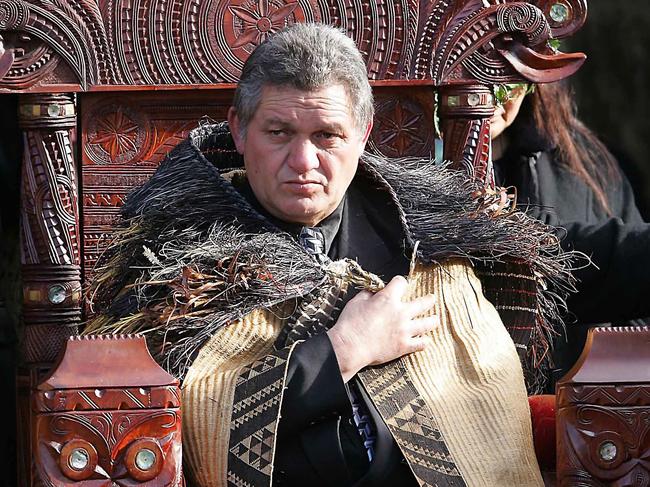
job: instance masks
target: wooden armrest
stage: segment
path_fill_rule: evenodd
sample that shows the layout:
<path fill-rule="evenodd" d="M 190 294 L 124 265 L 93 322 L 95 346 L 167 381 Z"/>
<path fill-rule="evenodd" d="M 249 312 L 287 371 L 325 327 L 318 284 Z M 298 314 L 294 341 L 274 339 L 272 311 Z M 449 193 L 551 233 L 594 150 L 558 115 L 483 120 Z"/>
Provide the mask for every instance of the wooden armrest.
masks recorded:
<path fill-rule="evenodd" d="M 32 396 L 32 406 L 35 412 L 34 437 L 34 451 L 37 470 L 46 485 L 57 485 L 96 479 L 148 482 L 149 486 L 182 486 L 180 393 L 179 382 L 155 363 L 148 351 L 143 337 L 131 336 L 70 337 L 53 370 L 37 387 Z"/>

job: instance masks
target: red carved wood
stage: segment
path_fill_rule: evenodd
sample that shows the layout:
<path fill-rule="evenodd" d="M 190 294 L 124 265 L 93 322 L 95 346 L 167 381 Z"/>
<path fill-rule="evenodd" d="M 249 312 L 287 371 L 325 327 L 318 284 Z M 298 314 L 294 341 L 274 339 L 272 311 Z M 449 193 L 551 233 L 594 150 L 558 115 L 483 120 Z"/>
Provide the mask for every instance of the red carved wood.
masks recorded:
<path fill-rule="evenodd" d="M 77 332 L 77 325 L 81 322 L 80 237 L 77 181 L 74 145 L 76 121 L 76 110 L 73 97 L 69 95 L 32 95 L 21 98 L 19 109 L 19 122 L 23 132 L 25 147 L 22 172 L 21 213 L 21 256 L 23 284 L 23 314 L 25 329 L 21 350 L 22 361 L 18 380 L 19 422 L 19 439 L 27 440 L 32 420 L 27 406 L 30 391 L 36 384 L 46 367 L 53 362 L 66 339 Z M 32 458 L 27 443 L 18 449 L 19 467 L 25 480 L 33 476 Z"/>
<path fill-rule="evenodd" d="M 530 56 L 549 54 L 546 42 L 550 36 L 563 37 L 578 29 L 586 15 L 586 0 L 569 0 L 525 2 L 503 2 L 495 0 L 439 0 L 421 1 L 407 0 L 349 1 L 345 5 L 339 2 L 270 0 L 253 1 L 247 0 L 166 0 L 162 2 L 132 0 L 88 2 L 77 0 L 52 2 L 46 10 L 37 1 L 1 0 L 0 5 L 0 30 L 3 46 L 0 50 L 0 88 L 8 90 L 76 84 L 78 90 L 91 90 L 114 85 L 143 86 L 163 85 L 180 86 L 235 82 L 245 60 L 256 45 L 276 30 L 291 22 L 314 21 L 340 26 L 355 40 L 367 60 L 369 79 L 386 80 L 433 79 L 437 85 L 452 79 L 493 83 L 521 80 L 520 57 L 504 58 L 495 49 L 494 42 L 509 42 L 531 49 Z M 565 58 L 556 54 L 549 62 L 544 76 L 558 78 L 569 74 L 581 63 L 579 58 Z M 568 12 L 565 20 L 554 20 L 549 9 L 560 2 Z"/>
<path fill-rule="evenodd" d="M 492 84 L 528 80 L 539 82 L 553 81 L 572 74 L 584 61 L 584 55 L 567 55 L 553 51 L 547 40 L 569 35 L 581 26 L 586 16 L 586 0 L 539 0 L 532 2 L 504 2 L 497 0 L 435 0 L 420 2 L 410 0 L 350 1 L 344 9 L 340 2 L 267 0 L 256 2 L 248 0 L 166 0 L 161 4 L 145 1 L 123 0 L 109 7 L 104 0 L 97 5 L 75 0 L 58 2 L 46 11 L 31 2 L 3 0 L 0 4 L 0 33 L 6 31 L 0 51 L 0 90 L 43 88 L 69 84 L 71 72 L 77 84 L 68 89 L 88 91 L 114 89 L 123 84 L 129 88 L 160 86 L 176 87 L 203 86 L 235 82 L 246 58 L 258 43 L 288 23 L 304 21 L 319 21 L 339 26 L 353 38 L 366 59 L 370 80 L 431 80 L 435 86 L 475 86 L 482 92 Z M 462 142 L 483 144 L 487 129 L 484 123 L 471 117 L 461 124 L 457 115 L 454 120 L 446 125 L 447 138 L 455 137 L 454 150 L 446 150 L 446 156 L 461 166 L 478 165 L 474 175 L 489 174 L 485 147 L 459 149 Z M 403 153 L 406 144 L 417 143 L 408 133 L 409 127 L 395 128 L 400 136 L 380 137 L 388 153 Z M 108 149 L 113 158 L 128 143 L 142 144 L 146 126 L 140 128 Z M 414 107 L 398 104 L 393 107 L 380 106 L 380 112 L 393 109 L 396 116 L 404 115 Z M 105 120 L 105 130 L 124 129 L 125 119 Z M 110 139 L 101 139 L 102 127 L 98 127 L 100 137 L 92 140 L 106 146 Z M 138 155 L 127 151 L 116 162 Z M 49 70 L 42 78 L 32 74 L 41 70 Z M 47 61 L 36 55 L 48 50 Z M 390 150 L 385 140 L 395 141 Z M 383 130 L 390 119 L 383 117 Z M 431 143 L 427 133 L 423 143 Z"/>
<path fill-rule="evenodd" d="M 375 99 L 375 114 L 373 130 L 371 134 L 370 144 L 371 148 L 389 157 L 433 157 L 433 151 L 435 135 L 434 118 L 434 101 L 433 92 L 429 86 L 412 87 L 407 91 L 401 89 L 377 87 L 374 89 Z"/>
<path fill-rule="evenodd" d="M 110 239 L 110 233 L 126 196 L 133 188 L 140 185 L 150 177 L 168 152 L 186 137 L 190 129 L 194 128 L 202 117 L 208 116 L 216 120 L 224 120 L 232 97 L 232 90 L 212 90 L 193 94 L 178 92 L 125 94 L 119 97 L 96 94 L 85 96 L 81 114 L 82 176 L 84 191 L 83 198 L 84 274 L 89 275 L 99 255 Z"/>
<path fill-rule="evenodd" d="M 557 436 L 558 440 L 557 465 L 558 485 L 564 487 L 579 485 L 590 486 L 621 485 L 650 486 L 650 380 L 650 357 L 648 353 L 650 342 L 650 327 L 633 328 L 598 328 L 590 330 L 583 354 L 572 370 L 557 385 Z"/>
<path fill-rule="evenodd" d="M 492 92 L 486 87 L 481 85 L 449 85 L 440 90 L 441 95 L 440 106 L 442 132 L 445 139 L 445 149 L 444 156 L 446 160 L 452 161 L 452 167 L 464 170 L 489 186 L 494 186 L 494 180 L 490 150 L 491 146 L 489 118 L 494 114 L 494 101 Z"/>
<path fill-rule="evenodd" d="M 38 386 L 32 396 L 32 406 L 36 415 L 33 444 L 39 474 L 45 485 L 65 485 L 94 486 L 133 485 L 144 481 L 154 485 L 174 487 L 182 485 L 180 392 L 177 381 L 153 361 L 142 337 L 116 336 L 103 337 L 72 338 L 67 343 L 60 360 L 52 372 Z"/>

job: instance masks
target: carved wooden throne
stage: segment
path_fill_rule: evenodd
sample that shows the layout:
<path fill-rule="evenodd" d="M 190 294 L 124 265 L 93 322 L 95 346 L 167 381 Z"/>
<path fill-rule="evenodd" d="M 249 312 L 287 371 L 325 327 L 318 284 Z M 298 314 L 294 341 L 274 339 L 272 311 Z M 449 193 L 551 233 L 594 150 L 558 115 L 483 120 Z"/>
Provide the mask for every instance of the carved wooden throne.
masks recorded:
<path fill-rule="evenodd" d="M 526 2 L 499 0 L 179 0 L 0 0 L 0 92 L 20 93 L 18 117 L 24 140 L 22 168 L 22 257 L 25 330 L 19 379 L 20 477 L 22 485 L 40 485 L 29 443 L 39 405 L 29 409 L 29 398 L 52 365 L 67 338 L 76 334 L 85 313 L 81 286 L 93 278 L 93 266 L 109 238 L 120 207 L 130 190 L 147 179 L 171 148 L 182 140 L 204 114 L 216 120 L 224 119 L 242 64 L 255 46 L 283 26 L 294 22 L 323 22 L 341 27 L 354 39 L 365 58 L 378 103 L 371 147 L 389 156 L 431 156 L 436 136 L 434 119 L 439 116 L 444 139 L 444 157 L 489 185 L 493 184 L 490 154 L 489 120 L 494 110 L 493 85 L 520 81 L 547 82 L 566 77 L 578 69 L 585 56 L 563 54 L 551 49 L 548 40 L 568 36 L 581 26 L 586 16 L 586 0 L 533 0 Z M 58 465 L 39 466 L 47 474 Z M 62 482 L 74 483 L 74 476 L 60 477 Z M 437 95 L 439 108 L 437 116 L 433 107 Z M 134 384 L 125 378 L 124 390 Z"/>

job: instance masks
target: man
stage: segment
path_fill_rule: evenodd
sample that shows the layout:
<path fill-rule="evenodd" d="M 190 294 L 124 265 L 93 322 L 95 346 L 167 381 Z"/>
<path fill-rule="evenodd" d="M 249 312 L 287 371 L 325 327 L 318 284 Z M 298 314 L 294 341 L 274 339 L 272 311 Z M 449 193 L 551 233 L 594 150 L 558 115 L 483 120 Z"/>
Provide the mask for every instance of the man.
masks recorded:
<path fill-rule="evenodd" d="M 228 120 L 238 152 L 243 155 L 250 190 L 248 197 L 279 222 L 291 222 L 313 228 L 325 237 L 323 244 L 331 257 L 367 257 L 355 255 L 347 242 L 340 242 L 340 227 L 344 212 L 359 215 L 370 229 L 362 234 L 369 253 L 385 254 L 406 264 L 399 247 L 388 248 L 381 240 L 381 229 L 374 229 L 364 212 L 362 196 L 346 196 L 372 128 L 373 104 L 363 62 L 350 40 L 337 57 L 326 55 L 327 51 L 339 47 L 322 45 L 321 66 L 310 71 L 309 67 L 294 74 L 290 85 L 262 84 L 276 73 L 284 74 L 292 68 L 282 65 L 296 60 L 274 57 L 273 49 L 288 49 L 306 34 L 316 37 L 321 33 L 297 27 L 275 42 L 280 45 L 268 44 L 258 49 L 244 71 Z M 329 339 L 311 340 L 296 348 L 289 370 L 289 393 L 297 395 L 284 408 L 285 426 L 284 439 L 278 443 L 279 470 L 291 476 L 294 484 L 300 479 L 304 480 L 309 458 L 299 462 L 294 451 L 301 449 L 296 445 L 309 431 L 297 435 L 292 427 L 299 415 L 312 419 L 319 416 L 318 412 L 306 412 L 303 405 L 337 401 L 343 404 L 347 398 L 343 385 L 365 366 L 381 364 L 423 348 L 426 342 L 425 334 L 435 323 L 435 316 L 416 318 L 434 304 L 431 295 L 409 303 L 402 302 L 407 280 L 397 275 L 386 288 L 374 295 L 365 290 L 349 303 L 333 328 L 327 332 Z M 343 426 L 351 444 L 343 447 L 355 454 L 347 456 L 356 470 L 367 467 L 368 460 L 355 428 L 346 421 Z M 308 376 L 326 369 L 327 363 L 338 364 L 339 372 L 333 370 L 330 376 L 318 374 L 322 382 L 315 387 L 315 379 Z M 390 266 L 380 265 L 373 270 L 378 273 L 391 272 Z M 333 44 L 338 40 L 338 35 L 324 38 Z M 338 428 L 339 419 L 332 419 L 330 428 Z M 293 463 L 304 467 L 292 471 L 288 466 Z M 362 225 L 358 216 L 352 224 Z M 358 108 L 352 117 L 350 106 Z M 311 382 L 309 390 L 305 391 L 305 382 Z M 305 364 L 307 370 L 295 370 Z M 257 97 L 248 91 L 258 90 Z M 333 397 L 324 397 L 329 392 Z"/>
<path fill-rule="evenodd" d="M 122 212 L 127 222 L 108 255 L 95 302 L 105 313 L 88 331 L 150 331 L 149 343 L 158 359 L 183 378 L 184 447 L 188 476 L 199 485 L 472 485 L 542 485 L 532 446 L 525 388 L 515 346 L 494 309 L 483 296 L 469 261 L 473 254 L 487 261 L 490 254 L 526 260 L 530 249 L 519 252 L 516 242 L 544 241 L 546 229 L 522 216 L 492 220 L 468 192 L 474 188 L 462 176 L 424 162 L 383 160 L 362 154 L 372 127 L 372 96 L 362 57 L 350 39 L 330 26 L 297 24 L 282 31 L 258 47 L 245 64 L 227 125 L 202 125 L 171 153 L 150 181 L 131 195 Z"/>

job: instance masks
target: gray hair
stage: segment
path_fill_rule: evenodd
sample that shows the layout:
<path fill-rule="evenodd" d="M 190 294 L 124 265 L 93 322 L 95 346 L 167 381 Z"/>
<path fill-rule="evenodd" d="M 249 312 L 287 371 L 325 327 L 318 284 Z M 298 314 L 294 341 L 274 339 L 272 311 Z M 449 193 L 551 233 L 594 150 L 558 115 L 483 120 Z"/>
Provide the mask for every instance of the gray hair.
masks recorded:
<path fill-rule="evenodd" d="M 333 27 L 322 24 L 296 23 L 280 31 L 258 46 L 246 61 L 235 94 L 233 104 L 240 122 L 241 132 L 245 134 L 247 125 L 253 117 L 261 99 L 261 93 L 264 85 L 281 86 L 288 86 L 305 91 L 312 91 L 335 84 L 341 84 L 346 91 L 350 102 L 350 110 L 358 129 L 363 130 L 372 119 L 374 112 L 373 97 L 364 61 L 354 42 L 341 31 Z"/>

